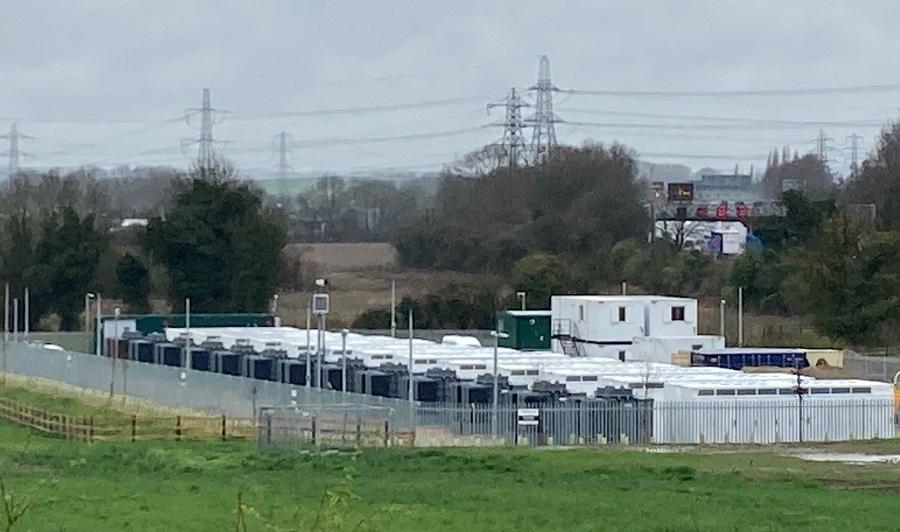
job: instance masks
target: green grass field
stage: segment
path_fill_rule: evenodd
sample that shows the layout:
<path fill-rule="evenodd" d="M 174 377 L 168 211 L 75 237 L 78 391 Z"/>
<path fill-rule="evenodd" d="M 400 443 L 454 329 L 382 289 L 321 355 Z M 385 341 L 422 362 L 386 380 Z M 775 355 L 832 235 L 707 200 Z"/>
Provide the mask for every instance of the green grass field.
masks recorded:
<path fill-rule="evenodd" d="M 545 449 L 441 450 L 363 450 L 359 455 L 286 451 L 259 452 L 251 443 L 148 442 L 83 444 L 46 438 L 0 422 L 0 474 L 11 502 L 29 500 L 31 507 L 12 530 L 82 531 L 165 530 L 694 530 L 893 530 L 900 528 L 900 467 L 893 465 L 854 466 L 804 462 L 799 459 L 753 451 L 657 454 L 634 450 L 549 450 Z M 869 446 L 880 451 L 900 451 L 900 444 L 890 442 Z M 238 513 L 239 493 L 244 505 Z"/>

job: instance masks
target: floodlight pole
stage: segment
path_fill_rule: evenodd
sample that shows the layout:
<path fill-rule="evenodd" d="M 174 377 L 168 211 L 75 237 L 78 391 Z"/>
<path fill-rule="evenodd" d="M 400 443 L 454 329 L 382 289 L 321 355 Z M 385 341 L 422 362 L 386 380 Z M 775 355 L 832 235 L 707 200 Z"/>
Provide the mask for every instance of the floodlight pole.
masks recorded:
<path fill-rule="evenodd" d="M 29 287 L 25 287 L 24 292 L 24 336 L 26 339 L 29 337 L 30 329 L 30 292 Z"/>
<path fill-rule="evenodd" d="M 13 341 L 16 342 L 18 341 L 19 315 L 19 299 L 14 297 L 13 302 Z"/>
<path fill-rule="evenodd" d="M 190 327 L 191 303 L 189 298 L 185 298 L 185 328 L 186 330 L 185 345 L 184 364 L 187 369 L 192 369 L 192 343 Z"/>
<path fill-rule="evenodd" d="M 347 391 L 347 361 L 346 342 L 346 338 L 349 331 L 346 329 L 342 329 L 341 333 L 342 335 L 342 395 L 346 397 Z"/>
<path fill-rule="evenodd" d="M 414 428 L 416 424 L 415 415 L 415 392 L 413 368 L 413 350 L 414 324 L 413 309 L 410 307 L 408 316 L 409 338 L 408 373 L 408 396 L 410 415 L 410 422 Z"/>
<path fill-rule="evenodd" d="M 499 320 L 495 323 L 493 354 L 493 391 L 492 414 L 491 429 L 492 427 L 492 435 L 496 438 L 498 434 L 498 413 L 499 393 L 498 358 L 499 339 L 500 335 Z"/>
<path fill-rule="evenodd" d="M 391 286 L 391 324 L 390 322 L 391 336 L 392 338 L 396 337 L 396 329 L 397 325 L 396 318 L 396 281 L 392 281 Z"/>
<path fill-rule="evenodd" d="M 738 346 L 742 348 L 744 340 L 743 329 L 743 287 L 738 287 Z"/>
<path fill-rule="evenodd" d="M 98 292 L 97 296 L 96 311 L 95 337 L 96 347 L 96 356 L 102 356 L 104 352 L 102 344 L 103 344 L 101 327 L 102 309 L 102 297 Z"/>
<path fill-rule="evenodd" d="M 726 336 L 725 323 L 725 318 L 726 300 L 721 298 L 720 303 L 720 334 L 723 338 L 723 342 Z"/>

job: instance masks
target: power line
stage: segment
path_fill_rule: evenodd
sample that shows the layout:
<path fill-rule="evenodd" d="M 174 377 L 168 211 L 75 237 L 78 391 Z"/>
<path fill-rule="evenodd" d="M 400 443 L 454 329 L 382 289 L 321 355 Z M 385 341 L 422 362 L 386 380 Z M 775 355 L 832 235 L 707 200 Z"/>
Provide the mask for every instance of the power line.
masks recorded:
<path fill-rule="evenodd" d="M 733 97 L 756 96 L 801 96 L 843 94 L 852 94 L 900 91 L 900 84 L 888 84 L 864 85 L 791 89 L 726 90 L 596 90 L 564 89 L 559 92 L 577 95 L 612 96 L 635 97 Z"/>
<path fill-rule="evenodd" d="M 852 127 L 869 126 L 874 127 L 883 125 L 885 120 L 877 120 L 867 119 L 844 121 L 802 120 L 771 119 L 744 117 L 732 117 L 705 115 L 690 115 L 603 110 L 599 109 L 579 109 L 565 108 L 565 112 L 572 113 L 599 114 L 612 116 L 635 117 L 682 120 L 720 122 L 758 124 L 776 126 L 830 127 Z"/>
<path fill-rule="evenodd" d="M 396 104 L 352 107 L 321 109 L 297 110 L 290 110 L 268 113 L 242 113 L 234 118 L 234 120 L 248 120 L 304 116 L 319 116 L 368 113 L 389 112 L 448 106 L 481 101 L 482 97 L 466 96 Z"/>

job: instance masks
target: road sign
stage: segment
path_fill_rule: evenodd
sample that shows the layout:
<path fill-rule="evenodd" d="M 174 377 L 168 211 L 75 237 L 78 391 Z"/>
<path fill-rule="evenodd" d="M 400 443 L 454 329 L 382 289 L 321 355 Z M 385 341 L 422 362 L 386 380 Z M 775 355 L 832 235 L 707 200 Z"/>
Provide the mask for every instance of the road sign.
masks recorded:
<path fill-rule="evenodd" d="M 689 202 L 693 201 L 694 190 L 693 183 L 668 183 L 668 191 L 667 198 L 669 202 Z"/>
<path fill-rule="evenodd" d="M 520 408 L 517 412 L 518 426 L 536 426 L 539 424 L 540 412 L 539 408 Z"/>

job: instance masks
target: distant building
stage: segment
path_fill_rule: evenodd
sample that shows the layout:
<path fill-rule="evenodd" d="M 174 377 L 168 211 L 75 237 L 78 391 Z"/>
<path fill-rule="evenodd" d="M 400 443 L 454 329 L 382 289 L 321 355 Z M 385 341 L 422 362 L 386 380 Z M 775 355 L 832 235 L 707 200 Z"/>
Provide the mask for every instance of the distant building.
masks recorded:
<path fill-rule="evenodd" d="M 758 185 L 750 174 L 703 174 L 699 182 L 694 183 L 694 200 L 713 203 L 725 201 L 731 203 L 739 202 L 750 203 L 762 200 L 763 196 Z"/>

